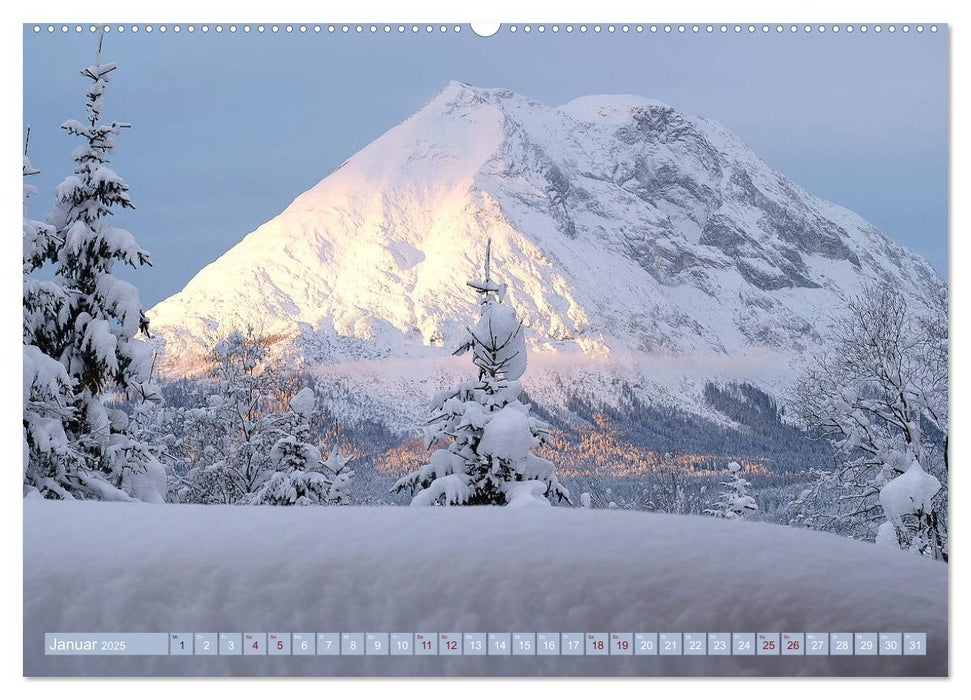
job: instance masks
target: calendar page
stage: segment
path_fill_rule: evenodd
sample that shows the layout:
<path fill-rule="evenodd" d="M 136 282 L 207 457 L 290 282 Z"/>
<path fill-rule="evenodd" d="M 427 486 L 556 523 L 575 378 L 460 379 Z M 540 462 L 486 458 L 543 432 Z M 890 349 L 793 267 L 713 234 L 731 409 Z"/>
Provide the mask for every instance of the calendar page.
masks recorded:
<path fill-rule="evenodd" d="M 27 676 L 948 676 L 948 29 L 947 24 L 349 23 L 27 23 L 23 25 L 23 673 Z"/>

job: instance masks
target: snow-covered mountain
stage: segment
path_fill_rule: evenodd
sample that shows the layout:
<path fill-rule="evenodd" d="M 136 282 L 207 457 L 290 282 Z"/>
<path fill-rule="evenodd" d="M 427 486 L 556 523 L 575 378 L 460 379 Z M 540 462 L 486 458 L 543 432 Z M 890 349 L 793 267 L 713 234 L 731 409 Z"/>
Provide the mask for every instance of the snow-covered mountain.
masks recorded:
<path fill-rule="evenodd" d="M 855 213 L 815 197 L 761 161 L 755 153 L 718 122 L 681 113 L 659 102 L 632 96 L 589 96 L 552 108 L 512 92 L 451 82 L 417 113 L 380 137 L 199 273 L 181 291 L 150 310 L 152 330 L 164 343 L 165 368 L 174 373 L 227 332 L 250 324 L 301 350 L 311 361 L 337 367 L 352 361 L 353 373 L 395 360 L 423 361 L 429 375 L 474 317 L 477 299 L 465 282 L 480 275 L 486 239 L 492 237 L 494 276 L 509 284 L 509 298 L 527 327 L 533 362 L 661 367 L 703 375 L 784 375 L 789 365 L 817 347 L 834 312 L 869 281 L 891 284 L 919 301 L 942 282 L 929 263 L 888 239 Z"/>

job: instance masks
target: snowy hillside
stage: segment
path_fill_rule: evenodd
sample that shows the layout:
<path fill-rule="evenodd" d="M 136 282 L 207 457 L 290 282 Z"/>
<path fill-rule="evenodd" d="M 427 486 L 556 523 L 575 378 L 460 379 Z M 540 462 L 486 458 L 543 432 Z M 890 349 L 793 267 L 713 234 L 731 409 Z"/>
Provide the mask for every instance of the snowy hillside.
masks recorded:
<path fill-rule="evenodd" d="M 24 649 L 26 674 L 317 675 L 645 675 L 742 674 L 765 675 L 942 675 L 947 673 L 947 566 L 908 554 L 817 532 L 712 518 L 558 508 L 540 511 L 487 508 L 282 508 L 46 502 L 24 501 Z M 833 657 L 197 657 L 43 657 L 43 632 L 151 631 L 301 631 L 730 631 L 927 632 L 928 656 Z"/>
<path fill-rule="evenodd" d="M 698 365 L 713 374 L 771 382 L 787 375 L 791 364 L 817 345 L 832 313 L 867 282 L 880 280 L 921 301 L 941 281 L 931 267 L 851 212 L 818 199 L 766 165 L 722 125 L 637 96 L 591 96 L 552 108 L 506 90 L 476 88 L 453 81 L 416 114 L 384 134 L 194 277 L 182 290 L 150 311 L 152 330 L 164 343 L 165 366 L 172 374 L 188 370 L 192 358 L 230 331 L 251 324 L 319 364 L 364 362 L 379 376 L 378 361 L 444 357 L 472 317 L 476 300 L 464 284 L 479 273 L 486 238 L 492 236 L 495 274 L 509 285 L 509 299 L 526 325 L 534 357 L 604 366 L 653 365 L 659 357 L 676 358 L 676 382 Z M 672 384 L 670 371 L 657 384 L 682 402 L 687 394 Z M 395 375 L 429 377 L 429 370 L 420 369 Z"/>

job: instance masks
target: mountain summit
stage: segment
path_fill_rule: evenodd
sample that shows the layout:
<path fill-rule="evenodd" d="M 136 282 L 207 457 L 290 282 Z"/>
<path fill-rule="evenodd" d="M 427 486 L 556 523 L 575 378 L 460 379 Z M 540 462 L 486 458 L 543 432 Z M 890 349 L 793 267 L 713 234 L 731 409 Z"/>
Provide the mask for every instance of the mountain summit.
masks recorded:
<path fill-rule="evenodd" d="M 832 313 L 867 283 L 888 283 L 918 300 L 943 283 L 927 262 L 890 240 L 855 213 L 815 197 L 762 162 L 755 153 L 719 123 L 679 112 L 660 102 L 632 96 L 588 96 L 551 108 L 508 90 L 478 88 L 452 81 L 418 112 L 374 141 L 199 273 L 180 292 L 158 304 L 149 315 L 171 370 L 233 329 L 250 325 L 285 339 L 314 334 L 324 362 L 386 357 L 443 356 L 473 316 L 476 301 L 465 286 L 479 269 L 486 240 L 491 236 L 495 274 L 508 285 L 508 299 L 525 325 L 533 350 L 589 356 L 704 356 L 723 360 L 768 352 L 795 359 L 819 345 Z"/>

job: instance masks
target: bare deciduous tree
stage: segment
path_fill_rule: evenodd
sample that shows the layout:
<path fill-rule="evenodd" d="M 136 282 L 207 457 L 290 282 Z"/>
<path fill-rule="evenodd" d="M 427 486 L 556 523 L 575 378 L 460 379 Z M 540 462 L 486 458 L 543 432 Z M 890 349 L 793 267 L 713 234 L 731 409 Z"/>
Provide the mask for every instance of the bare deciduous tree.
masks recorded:
<path fill-rule="evenodd" d="M 913 308 L 900 292 L 888 286 L 869 287 L 849 303 L 847 315 L 837 320 L 828 350 L 813 362 L 797 385 L 796 404 L 802 421 L 822 439 L 828 439 L 838 453 L 834 469 L 815 472 L 815 482 L 792 504 L 797 510 L 793 523 L 836 531 L 872 540 L 883 522 L 892 522 L 901 546 L 946 560 L 947 456 L 948 415 L 947 410 L 948 353 L 946 288 L 942 288 L 926 308 Z M 943 485 L 926 502 L 916 497 L 907 513 L 888 508 L 880 500 L 881 489 L 913 468 L 909 481 L 923 484 L 924 494 L 935 481 Z"/>

